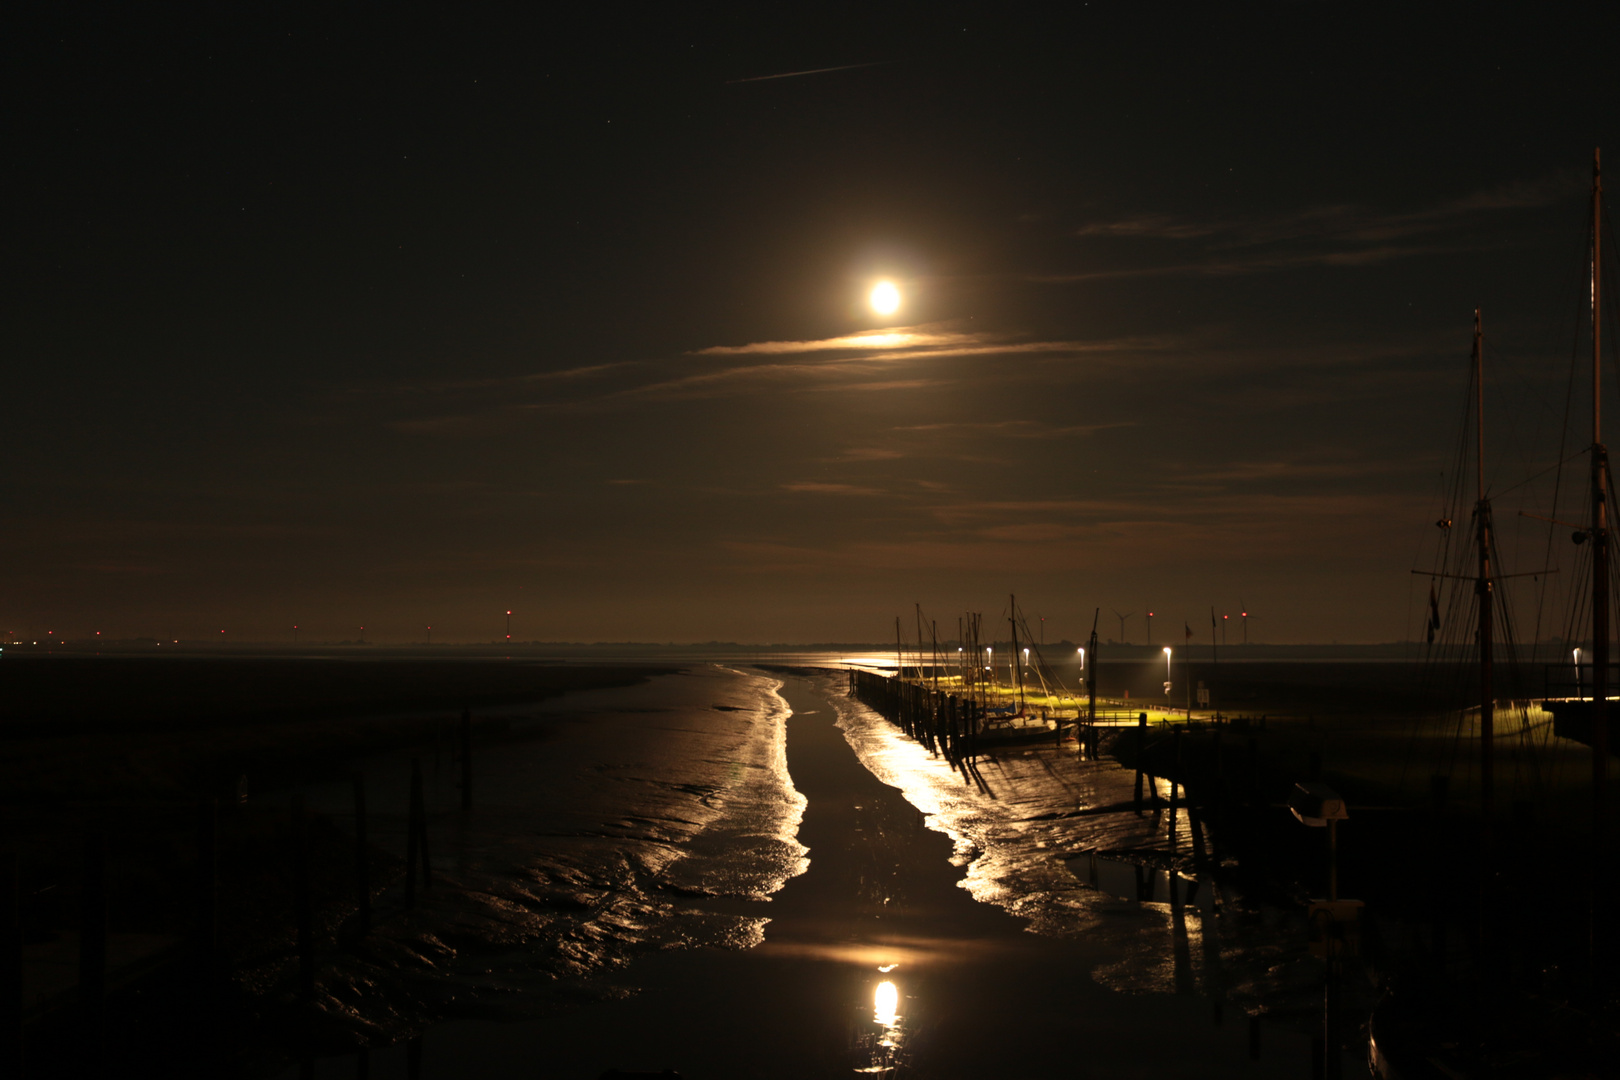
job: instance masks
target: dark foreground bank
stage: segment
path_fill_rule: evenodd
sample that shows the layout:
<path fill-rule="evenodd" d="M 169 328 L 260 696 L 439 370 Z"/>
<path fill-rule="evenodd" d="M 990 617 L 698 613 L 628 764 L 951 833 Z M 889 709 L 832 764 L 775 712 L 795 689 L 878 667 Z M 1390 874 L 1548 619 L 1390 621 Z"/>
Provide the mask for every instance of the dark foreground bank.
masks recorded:
<path fill-rule="evenodd" d="M 584 689 L 633 685 L 664 669 L 602 666 L 583 669 L 491 662 L 430 664 L 426 671 L 390 663 L 235 660 L 199 662 L 7 657 L 0 669 L 6 716 L 0 730 L 0 937 L 6 945 L 0 967 L 0 1074 L 82 1075 L 104 1060 L 150 1060 L 166 1075 L 215 1075 L 265 1048 L 265 996 L 238 978 L 242 961 L 293 947 L 302 910 L 313 929 L 332 934 L 356 911 L 361 877 L 370 891 L 397 890 L 404 877 L 403 853 L 372 842 L 358 856 L 352 828 L 314 806 L 295 814 L 293 795 L 339 778 L 346 789 L 359 761 L 379 755 L 417 756 L 442 767 L 445 783 L 458 782 L 464 740 L 478 757 L 547 738 L 545 725 L 514 725 L 513 710 Z M 373 806 L 396 818 L 404 805 L 403 775 L 371 791 Z"/>

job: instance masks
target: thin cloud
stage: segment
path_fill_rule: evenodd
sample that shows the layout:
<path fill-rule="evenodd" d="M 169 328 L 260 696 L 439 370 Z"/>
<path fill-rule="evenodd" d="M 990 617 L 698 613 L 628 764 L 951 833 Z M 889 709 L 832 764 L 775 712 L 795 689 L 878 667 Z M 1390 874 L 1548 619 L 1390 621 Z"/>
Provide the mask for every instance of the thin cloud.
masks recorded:
<path fill-rule="evenodd" d="M 851 484 L 809 481 L 800 481 L 780 485 L 783 490 L 800 493 L 871 496 L 886 494 L 881 489 Z"/>
<path fill-rule="evenodd" d="M 739 346 L 715 346 L 692 351 L 690 355 L 714 356 L 800 354 L 823 351 L 907 348 L 957 345 L 963 343 L 982 343 L 986 336 L 947 332 L 931 332 L 908 328 L 896 328 L 817 340 L 757 342 Z"/>
<path fill-rule="evenodd" d="M 1134 268 L 1117 268 L 1065 274 L 1029 275 L 1026 280 L 1043 284 L 1067 284 L 1091 281 L 1174 276 L 1196 276 L 1217 277 L 1245 275 L 1311 267 L 1360 267 L 1427 255 L 1464 253 L 1484 250 L 1487 244 L 1386 245 L 1379 248 L 1280 255 L 1259 253 L 1242 257 Z"/>
<path fill-rule="evenodd" d="M 725 85 L 734 85 L 846 71 L 886 65 L 896 61 L 886 60 L 812 69 L 727 80 Z"/>
<path fill-rule="evenodd" d="M 1077 238 L 1104 237 L 1200 244 L 1209 257 L 1166 265 L 1031 276 L 1030 280 L 1052 283 L 1159 276 L 1219 276 L 1271 272 L 1312 266 L 1353 267 L 1375 265 L 1398 259 L 1481 250 L 1478 240 L 1444 240 L 1441 234 L 1473 226 L 1481 215 L 1546 206 L 1568 197 L 1580 187 L 1577 173 L 1561 172 L 1535 180 L 1504 185 L 1412 211 L 1386 212 L 1349 204 L 1318 205 L 1269 216 L 1214 220 L 1180 220 L 1164 214 L 1143 214 L 1087 223 L 1073 231 Z"/>
<path fill-rule="evenodd" d="M 845 462 L 849 463 L 894 460 L 906 456 L 903 452 L 895 449 L 867 447 L 849 449 L 832 460 L 836 462 Z"/>
<path fill-rule="evenodd" d="M 1134 422 L 1123 421 L 1084 425 L 1049 425 L 1039 421 L 1018 419 L 1013 420 L 974 422 L 945 422 L 894 427 L 895 432 L 971 432 L 993 434 L 1022 439 L 1054 439 L 1083 436 L 1102 430 L 1136 426 Z"/>

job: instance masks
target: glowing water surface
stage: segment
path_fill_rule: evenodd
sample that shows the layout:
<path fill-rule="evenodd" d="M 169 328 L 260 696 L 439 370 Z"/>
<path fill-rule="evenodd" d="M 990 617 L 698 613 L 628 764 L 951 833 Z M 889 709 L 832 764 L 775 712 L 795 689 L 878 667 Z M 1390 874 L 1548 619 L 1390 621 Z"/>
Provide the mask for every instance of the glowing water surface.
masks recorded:
<path fill-rule="evenodd" d="M 710 664 L 627 687 L 585 692 L 502 711 L 511 724 L 506 738 L 474 747 L 474 808 L 463 813 L 451 740 L 422 760 L 434 881 L 407 915 L 393 893 L 378 898 L 375 924 L 362 949 L 340 951 L 321 967 L 319 1007 L 338 1021 L 382 1039 L 449 1015 L 523 1016 L 547 1012 L 563 1000 L 602 993 L 587 977 L 624 966 L 640 954 L 676 947 L 748 947 L 762 940 L 762 914 L 722 910 L 724 898 L 765 899 L 808 865 L 796 835 L 805 804 L 788 773 L 785 750 L 787 707 L 770 678 Z M 405 757 L 386 757 L 366 764 L 371 840 L 403 856 L 410 763 Z M 312 809 L 346 825 L 352 818 L 352 795 L 346 783 L 308 792 Z M 279 967 L 244 973 L 249 986 L 281 977 Z"/>

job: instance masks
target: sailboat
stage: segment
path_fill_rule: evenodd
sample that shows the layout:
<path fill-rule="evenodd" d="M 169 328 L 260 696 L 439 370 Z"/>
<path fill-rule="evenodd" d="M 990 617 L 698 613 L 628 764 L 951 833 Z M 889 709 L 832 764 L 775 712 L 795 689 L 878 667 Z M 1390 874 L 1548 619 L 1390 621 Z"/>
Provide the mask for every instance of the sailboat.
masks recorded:
<path fill-rule="evenodd" d="M 1602 191 L 1600 154 L 1594 151 L 1591 202 L 1590 290 L 1592 428 L 1585 523 L 1543 520 L 1572 529 L 1575 543 L 1590 546 L 1590 674 L 1570 696 L 1548 694 L 1541 705 L 1553 716 L 1553 733 L 1591 748 L 1589 835 L 1584 861 L 1591 870 L 1588 932 L 1590 989 L 1604 985 L 1604 961 L 1615 943 L 1604 939 L 1611 871 L 1608 774 L 1612 742 L 1609 722 L 1612 545 L 1609 462 L 1602 436 Z M 1570 1027 L 1569 1012 L 1542 989 L 1497 984 L 1487 997 L 1469 1000 L 1454 987 L 1384 1001 L 1369 1022 L 1371 1064 L 1376 1075 L 1385 1078 L 1416 1075 L 1473 1075 L 1494 1071 L 1496 1061 L 1515 1060 L 1516 1075 L 1544 1075 L 1543 1066 L 1561 1072 L 1570 1062 L 1554 1060 L 1571 1043 L 1591 1042 L 1591 1033 Z M 1476 311 L 1474 361 L 1478 495 L 1473 515 L 1478 571 L 1473 575 L 1479 618 L 1476 634 L 1479 684 L 1479 804 L 1484 840 L 1479 884 L 1481 891 L 1480 949 L 1489 952 L 1484 914 L 1496 887 L 1492 837 L 1495 824 L 1495 738 L 1497 713 L 1493 627 L 1503 618 L 1501 581 L 1494 559 L 1491 508 L 1484 482 L 1483 339 Z M 1429 632 L 1431 636 L 1441 620 L 1431 587 Z M 1447 530 L 1452 523 L 1444 517 L 1436 524 Z M 1463 578 L 1462 574 L 1434 574 L 1438 577 Z M 1581 1014 L 1595 1018 L 1602 1009 Z"/>

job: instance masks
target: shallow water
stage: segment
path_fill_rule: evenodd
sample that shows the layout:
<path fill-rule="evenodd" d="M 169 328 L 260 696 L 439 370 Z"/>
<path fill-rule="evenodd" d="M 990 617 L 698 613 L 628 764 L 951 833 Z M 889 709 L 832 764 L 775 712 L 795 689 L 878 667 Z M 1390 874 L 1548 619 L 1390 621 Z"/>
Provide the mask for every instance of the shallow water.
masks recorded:
<path fill-rule="evenodd" d="M 1213 893 L 1169 869 L 1190 835 L 1125 808 L 1134 776 L 1053 748 L 1014 751 L 980 763 L 981 784 L 967 780 L 843 696 L 837 678 L 776 678 L 708 668 L 640 687 L 565 698 L 522 722 L 552 728 L 550 737 L 480 756 L 474 812 L 462 827 L 447 766 L 434 789 L 445 886 L 410 924 L 419 945 L 430 922 L 471 925 L 465 939 L 439 936 L 454 955 L 415 948 L 432 966 L 414 979 L 410 958 L 352 995 L 360 1012 L 409 984 L 417 1007 L 454 1020 L 431 1027 L 419 1049 L 423 1077 L 594 1076 L 607 1068 L 680 1069 L 685 1076 L 990 1075 L 1116 1075 L 1303 1076 L 1311 1072 L 1308 1037 L 1269 1028 L 1262 1061 L 1250 1060 L 1248 1026 L 1224 985 Z M 396 1045 L 371 1054 L 369 1076 L 407 1075 L 408 1050 Z M 356 1076 L 353 1057 L 316 1062 L 317 1077 Z M 1159 866 L 1082 853 L 1097 852 L 1156 851 Z M 508 939 L 490 928 L 516 926 Z"/>
<path fill-rule="evenodd" d="M 711 898 L 765 899 L 808 865 L 796 834 L 805 804 L 788 773 L 785 754 L 787 708 L 769 679 L 709 665 L 626 688 L 585 692 L 510 711 L 512 738 L 498 745 L 474 747 L 473 810 L 460 811 L 459 768 L 448 750 L 422 760 L 433 883 L 407 912 L 396 889 L 378 900 L 375 927 L 358 946 L 320 958 L 319 1000 L 329 1024 L 369 1040 L 388 1039 L 424 1023 L 452 1016 L 521 1016 L 545 1013 L 566 999 L 601 995 L 590 976 L 623 967 L 638 955 L 671 947 L 746 946 L 761 941 L 762 915 L 715 910 Z M 410 768 L 408 759 L 388 757 L 366 764 L 371 841 L 404 856 Z M 330 785 L 305 793 L 310 808 L 344 823 L 352 820 L 352 788 Z M 249 986 L 271 989 L 289 976 L 286 956 L 244 976 Z"/>

